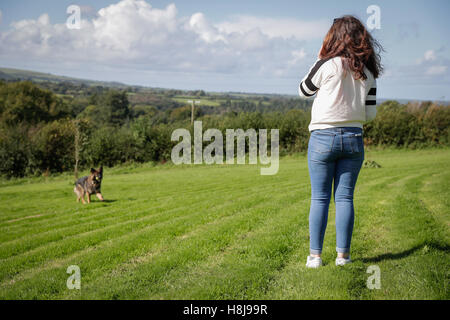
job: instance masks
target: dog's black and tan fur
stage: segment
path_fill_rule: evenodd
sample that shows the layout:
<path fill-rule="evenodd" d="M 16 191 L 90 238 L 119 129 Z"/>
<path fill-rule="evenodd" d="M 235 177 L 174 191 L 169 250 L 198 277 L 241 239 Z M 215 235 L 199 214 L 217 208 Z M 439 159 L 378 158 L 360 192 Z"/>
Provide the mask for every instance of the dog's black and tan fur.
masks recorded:
<path fill-rule="evenodd" d="M 95 193 L 100 201 L 104 201 L 103 197 L 101 193 L 101 185 L 103 174 L 103 168 L 101 167 L 97 170 L 91 167 L 91 172 L 89 176 L 82 177 L 75 182 L 75 186 L 74 191 L 77 195 L 77 203 L 81 199 L 83 204 L 86 203 L 84 198 L 87 194 L 87 202 L 90 203 L 91 201 L 90 196 Z"/>

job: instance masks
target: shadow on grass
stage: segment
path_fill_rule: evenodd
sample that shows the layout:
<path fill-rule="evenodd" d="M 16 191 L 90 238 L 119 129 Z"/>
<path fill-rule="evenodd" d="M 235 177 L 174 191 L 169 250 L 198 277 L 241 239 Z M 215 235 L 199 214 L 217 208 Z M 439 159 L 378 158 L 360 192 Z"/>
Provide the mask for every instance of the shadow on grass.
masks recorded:
<path fill-rule="evenodd" d="M 118 200 L 112 199 L 106 199 L 102 201 L 98 201 L 98 202 L 103 203 L 113 203 L 117 201 Z"/>
<path fill-rule="evenodd" d="M 97 199 L 93 199 L 92 198 L 91 203 L 105 204 L 106 203 L 113 203 L 118 201 L 120 200 L 112 199 L 105 199 L 102 201 L 101 201 Z M 123 200 L 130 201 L 134 201 L 137 199 L 133 198 L 126 198 L 128 199 L 121 199 Z"/>
<path fill-rule="evenodd" d="M 396 260 L 404 258 L 409 256 L 413 254 L 417 251 L 421 250 L 425 248 L 437 250 L 445 252 L 450 254 L 450 247 L 448 244 L 444 244 L 433 241 L 425 241 L 424 243 L 415 246 L 409 249 L 396 253 L 390 253 L 382 254 L 374 257 L 357 259 L 353 261 L 360 261 L 364 263 L 370 263 L 379 262 L 387 260 Z"/>
<path fill-rule="evenodd" d="M 102 201 L 97 199 L 92 199 L 91 202 L 91 204 L 100 204 L 113 203 L 117 201 L 118 200 L 112 199 L 106 199 Z M 86 202 L 86 206 L 88 204 L 90 204 Z"/>

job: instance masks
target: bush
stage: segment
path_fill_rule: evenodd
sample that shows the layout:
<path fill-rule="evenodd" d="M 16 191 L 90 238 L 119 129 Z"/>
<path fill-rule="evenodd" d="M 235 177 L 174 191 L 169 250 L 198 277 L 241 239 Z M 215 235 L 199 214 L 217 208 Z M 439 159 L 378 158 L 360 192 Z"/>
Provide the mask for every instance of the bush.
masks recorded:
<path fill-rule="evenodd" d="M 175 143 L 171 141 L 171 137 L 172 131 L 179 127 L 178 125 L 154 125 L 146 118 L 141 118 L 132 123 L 130 128 L 135 139 L 137 147 L 135 160 L 140 162 L 155 161 L 167 161 L 171 156 L 171 152 L 172 148 Z"/>
<path fill-rule="evenodd" d="M 69 114 L 67 106 L 51 92 L 47 90 L 43 90 L 30 82 L 20 82 L 16 83 L 9 83 L 0 85 L 0 114 L 3 122 L 11 125 L 15 125 L 19 123 L 24 122 L 31 124 L 36 124 L 43 121 L 49 121 L 65 117 Z"/>
<path fill-rule="evenodd" d="M 74 166 L 75 161 L 74 154 L 74 150 L 75 128 L 73 122 L 69 120 L 59 120 L 43 125 L 37 133 L 30 139 L 33 147 L 33 155 L 36 167 L 42 171 L 49 172 L 62 172 L 71 170 Z"/>
<path fill-rule="evenodd" d="M 23 125 L 18 125 L 10 128 L 4 127 L 0 129 L 0 173 L 8 178 L 13 177 L 21 177 L 34 171 L 34 166 L 31 159 L 33 158 L 30 142 L 28 138 L 28 128 Z"/>
<path fill-rule="evenodd" d="M 178 128 L 185 128 L 189 130 L 193 139 L 193 128 L 190 123 L 190 106 L 182 106 L 162 94 L 131 95 L 130 99 L 135 100 L 131 110 L 126 92 L 106 89 L 82 88 L 91 95 L 75 100 L 68 99 L 67 104 L 49 91 L 43 90 L 29 82 L 14 83 L 0 83 L 0 174 L 8 177 L 68 171 L 73 169 L 75 162 L 75 136 L 78 131 L 79 169 L 101 165 L 112 166 L 127 162 L 163 162 L 170 159 L 172 147 L 179 142 L 171 142 L 171 133 Z M 242 101 L 224 95 L 221 100 L 229 100 L 220 107 L 196 107 L 195 119 L 202 121 L 203 131 L 212 128 L 219 129 L 225 139 L 227 129 L 255 129 L 257 133 L 262 129 L 267 129 L 270 137 L 270 129 L 279 129 L 280 154 L 306 151 L 309 135 L 310 110 L 305 102 L 299 99 L 265 98 Z M 388 101 L 379 105 L 376 119 L 364 125 L 365 145 L 373 145 L 418 148 L 432 146 L 450 146 L 450 108 L 429 102 L 401 104 L 396 101 Z M 67 113 L 67 106 L 74 109 Z M 70 116 L 77 119 L 65 119 Z M 204 147 L 210 143 L 204 141 Z M 270 138 L 267 145 L 270 149 Z"/>
<path fill-rule="evenodd" d="M 108 126 L 106 127 L 102 127 L 92 132 L 81 153 L 82 163 L 88 166 L 94 166 L 98 165 L 113 166 L 122 163 L 134 160 L 136 152 L 136 145 L 134 137 L 126 127 L 118 128 Z"/>
<path fill-rule="evenodd" d="M 431 146 L 449 146 L 450 122 L 450 110 L 448 106 L 438 106 L 427 101 L 417 105 L 411 103 L 405 106 L 395 101 L 388 101 L 377 107 L 377 115 L 375 119 L 364 126 L 365 136 L 365 143 L 368 145 L 383 145 L 401 147 L 411 147 L 413 148 Z"/>

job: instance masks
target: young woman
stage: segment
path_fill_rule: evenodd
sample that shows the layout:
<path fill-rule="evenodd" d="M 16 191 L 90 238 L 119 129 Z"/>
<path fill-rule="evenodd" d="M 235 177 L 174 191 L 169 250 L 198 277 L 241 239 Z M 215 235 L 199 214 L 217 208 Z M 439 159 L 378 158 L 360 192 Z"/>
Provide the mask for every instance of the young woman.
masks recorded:
<path fill-rule="evenodd" d="M 309 128 L 311 134 L 308 147 L 308 162 L 311 184 L 311 202 L 309 218 L 310 242 L 310 254 L 307 258 L 306 267 L 316 268 L 322 265 L 321 255 L 328 215 L 328 210 L 333 186 L 336 215 L 336 230 L 337 256 L 335 264 L 341 266 L 351 262 L 349 254 L 354 221 L 353 195 L 358 175 L 364 159 L 363 132 L 363 123 L 372 120 L 376 114 L 376 81 L 382 70 L 379 53 L 382 48 L 358 19 L 352 16 L 345 16 L 335 19 L 325 38 L 319 54 L 319 58 L 299 85 L 299 94 L 303 97 L 311 97 L 316 95 L 313 104 L 311 121 Z"/>

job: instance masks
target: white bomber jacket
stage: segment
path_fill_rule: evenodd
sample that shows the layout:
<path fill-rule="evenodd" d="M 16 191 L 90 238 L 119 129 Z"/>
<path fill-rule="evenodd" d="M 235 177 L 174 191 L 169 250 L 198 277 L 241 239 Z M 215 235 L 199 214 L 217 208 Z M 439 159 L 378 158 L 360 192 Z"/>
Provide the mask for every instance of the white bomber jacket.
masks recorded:
<path fill-rule="evenodd" d="M 367 68 L 363 68 L 367 78 L 366 80 L 361 79 L 355 80 L 352 73 L 344 67 L 340 56 L 323 60 L 318 59 L 314 65 L 300 83 L 299 88 L 299 96 L 306 98 L 314 96 L 317 92 L 312 108 L 311 122 L 309 126 L 309 131 L 334 127 L 358 127 L 362 128 L 363 123 L 374 119 L 376 115 L 376 80 L 371 72 Z"/>

